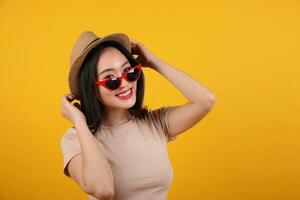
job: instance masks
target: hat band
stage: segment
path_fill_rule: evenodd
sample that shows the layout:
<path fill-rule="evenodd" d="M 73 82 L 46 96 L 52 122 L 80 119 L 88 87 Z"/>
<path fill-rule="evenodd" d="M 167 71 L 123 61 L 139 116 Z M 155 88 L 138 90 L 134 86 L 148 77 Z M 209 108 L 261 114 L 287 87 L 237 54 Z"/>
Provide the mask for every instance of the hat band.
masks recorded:
<path fill-rule="evenodd" d="M 100 38 L 97 38 L 93 40 L 83 49 L 83 51 L 93 44 L 95 41 L 99 39 Z"/>

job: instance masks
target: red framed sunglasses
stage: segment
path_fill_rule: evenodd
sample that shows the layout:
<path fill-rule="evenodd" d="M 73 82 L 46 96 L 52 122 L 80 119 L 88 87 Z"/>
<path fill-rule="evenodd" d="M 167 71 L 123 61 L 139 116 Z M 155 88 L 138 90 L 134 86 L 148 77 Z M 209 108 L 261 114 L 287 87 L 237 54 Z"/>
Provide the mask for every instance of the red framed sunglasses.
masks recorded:
<path fill-rule="evenodd" d="M 102 86 L 110 90 L 114 90 L 118 89 L 121 85 L 122 83 L 122 79 L 124 79 L 128 81 L 129 82 L 133 82 L 139 79 L 140 75 L 142 71 L 142 66 L 141 64 L 137 64 L 137 65 L 131 68 L 123 73 L 122 76 L 116 77 L 107 78 L 102 80 L 96 81 L 95 85 Z"/>

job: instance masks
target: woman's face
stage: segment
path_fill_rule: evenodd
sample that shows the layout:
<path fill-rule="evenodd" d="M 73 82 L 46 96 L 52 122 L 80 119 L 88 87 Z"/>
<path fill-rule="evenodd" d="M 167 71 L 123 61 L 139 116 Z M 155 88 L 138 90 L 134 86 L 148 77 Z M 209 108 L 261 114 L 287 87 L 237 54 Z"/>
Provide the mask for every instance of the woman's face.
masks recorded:
<path fill-rule="evenodd" d="M 110 90 L 102 86 L 98 86 L 100 97 L 100 101 L 109 109 L 118 109 L 122 108 L 124 109 L 128 109 L 134 105 L 136 101 L 136 91 L 137 81 L 132 82 L 128 82 L 126 79 L 122 79 L 121 84 L 119 88 L 115 90 Z M 109 77 L 118 77 L 120 76 L 131 67 L 130 63 L 129 63 L 127 58 L 117 49 L 113 47 L 107 47 L 101 54 L 98 61 L 97 66 L 97 70 L 98 80 L 102 80 Z"/>

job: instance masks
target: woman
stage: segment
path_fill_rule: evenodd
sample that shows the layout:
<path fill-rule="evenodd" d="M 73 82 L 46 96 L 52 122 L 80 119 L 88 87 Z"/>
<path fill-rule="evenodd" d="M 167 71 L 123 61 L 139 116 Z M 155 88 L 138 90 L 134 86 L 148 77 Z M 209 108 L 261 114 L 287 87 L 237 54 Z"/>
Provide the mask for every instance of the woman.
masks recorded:
<path fill-rule="evenodd" d="M 61 140 L 61 144 L 64 160 L 64 174 L 71 178 L 89 195 L 89 199 L 111 199 L 126 200 L 143 199 L 160 200 L 167 199 L 167 193 L 173 179 L 173 172 L 169 159 L 166 144 L 170 141 L 175 140 L 177 136 L 192 127 L 204 117 L 213 107 L 215 100 L 214 94 L 202 85 L 181 71 L 163 61 L 151 53 L 144 45 L 122 33 L 116 33 L 100 38 L 88 31 L 81 34 L 72 50 L 71 57 L 71 65 L 69 75 L 69 86 L 72 93 L 63 96 L 61 100 L 61 115 L 73 123 L 74 127 L 68 129 Z M 188 102 L 182 105 L 162 107 L 154 110 L 149 110 L 143 106 L 144 90 L 144 76 L 143 67 L 148 67 L 158 72 L 168 80 L 187 98 Z M 76 103 L 72 104 L 75 99 L 80 100 L 80 104 Z M 132 55 L 137 55 L 136 60 Z"/>

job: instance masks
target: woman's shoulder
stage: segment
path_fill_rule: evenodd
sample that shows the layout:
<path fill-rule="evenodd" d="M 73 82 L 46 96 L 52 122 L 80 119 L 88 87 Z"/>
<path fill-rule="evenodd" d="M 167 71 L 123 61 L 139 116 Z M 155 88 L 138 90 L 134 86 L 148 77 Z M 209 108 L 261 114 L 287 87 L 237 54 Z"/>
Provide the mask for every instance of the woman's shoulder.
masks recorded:
<path fill-rule="evenodd" d="M 163 106 L 153 109 L 149 109 L 146 117 L 147 117 L 152 120 L 156 120 L 159 119 L 165 115 L 171 108 L 171 106 Z"/>
<path fill-rule="evenodd" d="M 137 121 L 140 121 L 147 122 L 148 125 L 151 124 L 163 123 L 163 121 L 166 121 L 166 115 L 169 111 L 171 108 L 171 106 L 162 106 L 157 108 L 151 109 L 147 109 L 147 113 L 146 111 L 144 115 L 145 116 L 136 118 Z"/>

